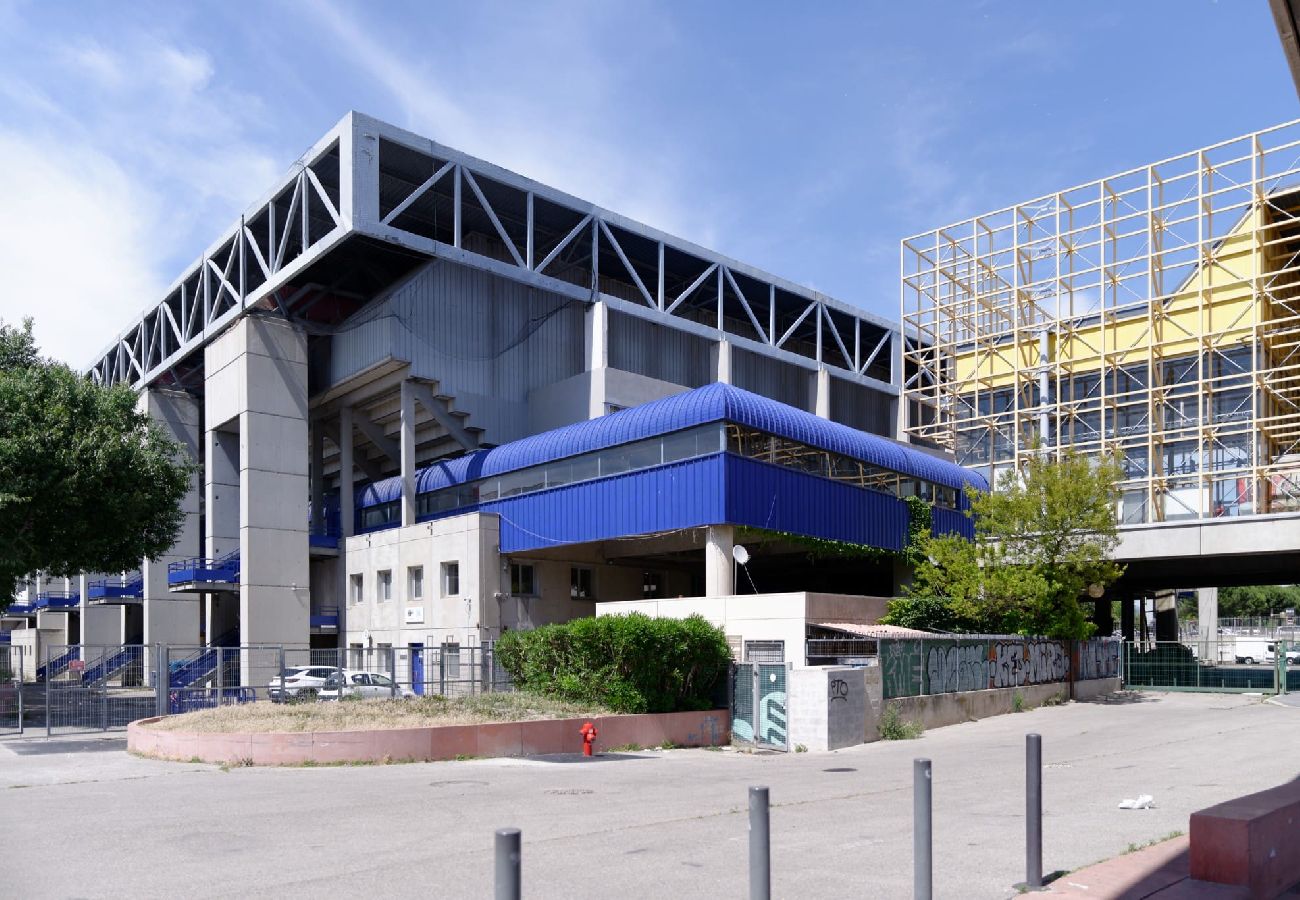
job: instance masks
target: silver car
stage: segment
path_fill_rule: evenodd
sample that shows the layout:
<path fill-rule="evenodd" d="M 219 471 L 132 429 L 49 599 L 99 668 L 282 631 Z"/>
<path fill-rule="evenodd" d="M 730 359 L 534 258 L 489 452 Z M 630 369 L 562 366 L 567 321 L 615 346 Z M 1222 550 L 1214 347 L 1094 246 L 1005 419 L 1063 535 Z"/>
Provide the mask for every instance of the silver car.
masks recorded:
<path fill-rule="evenodd" d="M 409 698 L 415 696 L 410 689 L 399 685 L 394 689 L 394 684 L 389 675 L 377 672 L 343 670 L 341 674 L 334 674 L 318 692 L 318 696 L 321 701 L 338 700 L 342 689 L 342 695 L 348 698 L 371 699 Z"/>

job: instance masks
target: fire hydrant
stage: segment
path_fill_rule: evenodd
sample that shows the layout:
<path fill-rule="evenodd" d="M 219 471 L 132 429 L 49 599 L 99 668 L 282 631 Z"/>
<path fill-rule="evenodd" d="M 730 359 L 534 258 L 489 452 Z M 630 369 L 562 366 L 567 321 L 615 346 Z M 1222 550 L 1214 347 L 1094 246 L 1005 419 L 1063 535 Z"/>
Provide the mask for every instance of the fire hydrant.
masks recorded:
<path fill-rule="evenodd" d="M 580 733 L 583 738 L 583 752 L 584 756 L 593 756 L 593 744 L 598 732 L 595 726 L 591 722 L 587 722 L 580 728 Z"/>

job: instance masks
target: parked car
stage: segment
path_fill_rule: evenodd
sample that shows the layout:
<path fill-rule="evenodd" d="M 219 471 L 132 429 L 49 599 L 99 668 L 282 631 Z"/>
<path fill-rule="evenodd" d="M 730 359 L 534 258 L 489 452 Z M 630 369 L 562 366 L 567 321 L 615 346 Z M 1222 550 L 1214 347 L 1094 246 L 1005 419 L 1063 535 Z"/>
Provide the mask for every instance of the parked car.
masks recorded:
<path fill-rule="evenodd" d="M 316 697 L 329 679 L 341 672 L 337 666 L 296 666 L 283 669 L 283 679 L 279 677 L 273 678 L 268 685 L 268 695 L 272 702 L 281 702 L 282 700 L 307 699 Z"/>
<path fill-rule="evenodd" d="M 335 673 L 319 691 L 318 696 L 321 701 L 339 700 L 341 687 L 343 696 L 364 699 L 388 699 L 394 696 L 393 683 L 389 675 L 376 672 L 345 670 L 340 673 Z M 402 698 L 414 697 L 413 692 L 408 688 L 398 685 L 396 691 L 396 696 Z"/>
<path fill-rule="evenodd" d="M 1285 654 L 1286 664 L 1291 665 L 1300 664 L 1300 644 L 1292 643 L 1288 643 L 1286 649 Z M 1264 662 L 1273 663 L 1276 658 L 1276 643 L 1268 643 Z"/>

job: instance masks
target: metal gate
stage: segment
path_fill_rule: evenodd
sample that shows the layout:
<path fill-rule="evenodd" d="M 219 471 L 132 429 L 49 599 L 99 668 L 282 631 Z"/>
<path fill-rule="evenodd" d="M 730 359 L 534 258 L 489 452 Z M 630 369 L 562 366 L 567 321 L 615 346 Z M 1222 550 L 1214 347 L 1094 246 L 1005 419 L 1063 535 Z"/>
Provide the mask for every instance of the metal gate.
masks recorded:
<path fill-rule="evenodd" d="M 129 722 L 153 715 L 156 708 L 156 692 L 146 679 L 147 648 L 139 645 L 71 645 L 47 647 L 36 674 L 43 690 L 36 690 L 44 708 L 44 726 L 47 734 L 116 729 L 124 728 Z"/>
<path fill-rule="evenodd" d="M 1300 642 L 1276 639 L 1268 636 L 1224 635 L 1215 640 L 1194 638 L 1171 642 L 1137 641 L 1123 644 L 1122 671 L 1124 688 L 1176 691 L 1277 694 L 1300 690 Z"/>
<path fill-rule="evenodd" d="M 734 666 L 732 672 L 732 696 L 731 713 L 733 742 L 765 749 L 788 750 L 787 680 L 790 664 L 780 663 L 742 663 Z"/>

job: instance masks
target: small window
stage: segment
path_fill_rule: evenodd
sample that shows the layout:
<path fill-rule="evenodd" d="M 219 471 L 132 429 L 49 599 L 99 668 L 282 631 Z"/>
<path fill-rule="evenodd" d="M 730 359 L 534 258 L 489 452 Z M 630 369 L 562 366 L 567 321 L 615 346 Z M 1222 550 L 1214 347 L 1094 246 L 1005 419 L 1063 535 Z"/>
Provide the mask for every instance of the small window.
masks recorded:
<path fill-rule="evenodd" d="M 369 676 L 362 674 L 355 674 L 350 677 L 353 684 L 364 685 L 369 683 Z"/>
<path fill-rule="evenodd" d="M 363 575 L 359 574 L 352 574 L 350 577 L 350 592 L 349 596 L 352 604 L 357 604 L 363 602 L 364 598 L 364 582 Z"/>
<path fill-rule="evenodd" d="M 442 576 L 443 597 L 455 597 L 460 595 L 459 569 L 459 565 L 458 561 L 448 561 L 441 564 Z"/>
<path fill-rule="evenodd" d="M 571 598 L 575 600 L 590 600 L 595 598 L 592 586 L 593 569 L 573 567 L 571 571 Z"/>
<path fill-rule="evenodd" d="M 760 640 L 756 641 L 744 641 L 745 661 L 753 663 L 768 664 L 777 664 L 784 663 L 784 641 L 778 640 Z"/>
<path fill-rule="evenodd" d="M 392 577 L 391 570 L 382 570 L 377 573 L 377 601 L 384 602 L 392 599 Z"/>
<path fill-rule="evenodd" d="M 408 568 L 408 600 L 413 601 L 419 600 L 423 598 L 423 585 L 424 579 L 423 566 L 412 566 Z"/>
<path fill-rule="evenodd" d="M 377 674 L 373 674 L 369 676 L 370 678 L 370 683 L 375 686 L 384 687 L 391 687 L 393 683 L 387 676 Z"/>
<path fill-rule="evenodd" d="M 511 566 L 511 594 L 523 596 L 536 595 L 534 575 L 534 565 L 514 563 Z"/>

